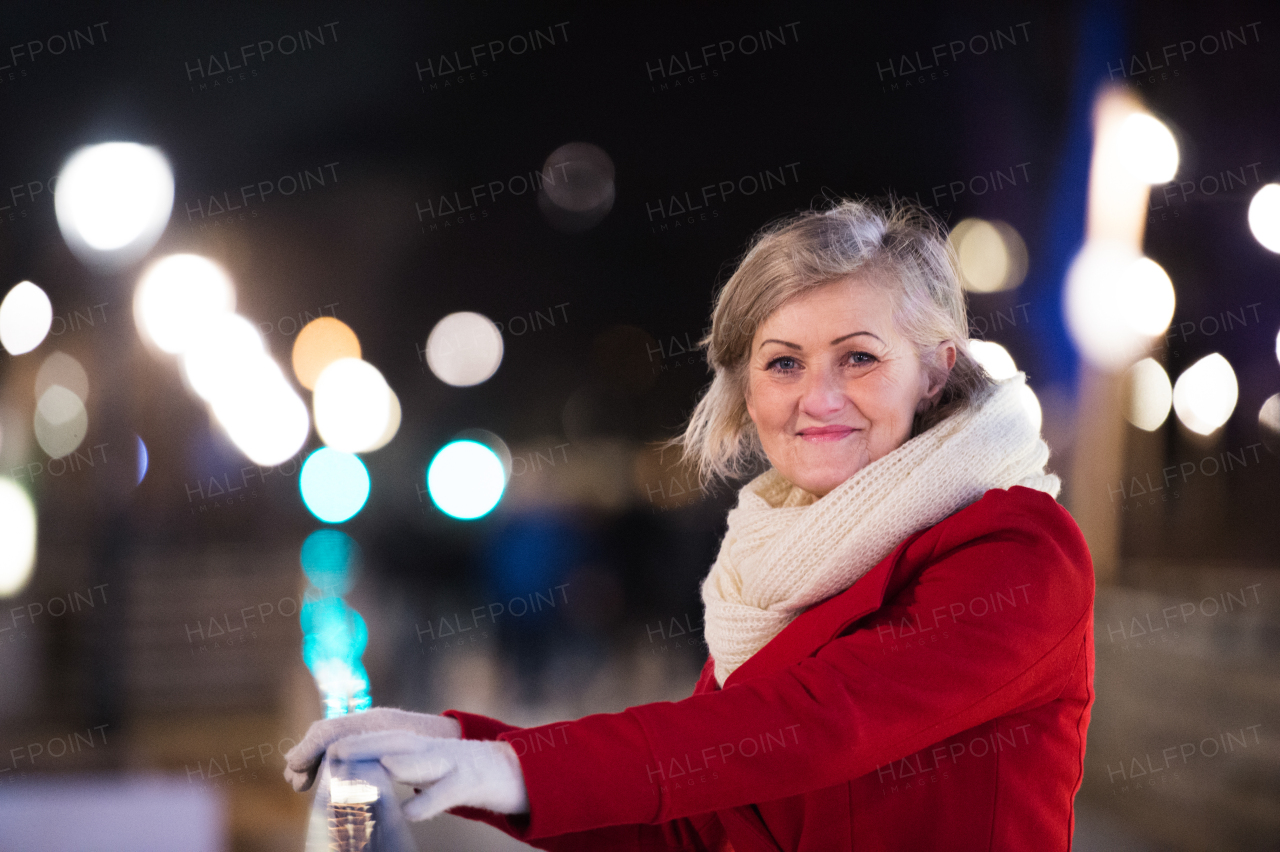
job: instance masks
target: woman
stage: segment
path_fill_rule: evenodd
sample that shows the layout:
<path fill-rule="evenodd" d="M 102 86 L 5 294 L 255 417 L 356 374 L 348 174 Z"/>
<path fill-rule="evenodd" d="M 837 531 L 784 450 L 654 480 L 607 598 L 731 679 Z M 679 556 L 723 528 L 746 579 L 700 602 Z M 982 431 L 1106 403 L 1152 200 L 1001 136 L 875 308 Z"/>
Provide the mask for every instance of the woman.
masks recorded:
<path fill-rule="evenodd" d="M 524 730 L 458 710 L 435 716 L 385 709 L 316 723 L 287 760 L 286 775 L 299 790 L 309 786 L 325 748 L 334 759 L 380 758 L 391 775 L 423 791 L 403 806 L 412 820 L 450 809 L 545 849 L 868 850 L 1069 849 L 1093 695 L 1093 569 L 1081 532 L 1056 499 L 1060 481 L 1044 471 L 1049 452 L 1026 410 L 1024 375 L 995 384 L 968 353 L 964 299 L 939 225 L 908 206 L 844 202 L 831 210 L 799 214 L 761 233 L 717 298 L 706 346 L 715 376 L 679 441 L 705 477 L 741 475 L 762 456 L 771 466 L 741 489 L 716 561 L 702 586 L 709 657 L 692 696 Z"/>

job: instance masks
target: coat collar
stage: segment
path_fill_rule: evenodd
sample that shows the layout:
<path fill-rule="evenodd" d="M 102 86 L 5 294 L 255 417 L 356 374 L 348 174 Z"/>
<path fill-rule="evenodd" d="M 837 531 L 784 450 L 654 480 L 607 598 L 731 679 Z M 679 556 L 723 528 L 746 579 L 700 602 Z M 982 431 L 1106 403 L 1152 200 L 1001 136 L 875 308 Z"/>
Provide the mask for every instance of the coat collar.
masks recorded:
<path fill-rule="evenodd" d="M 844 591 L 812 606 L 794 619 L 768 643 L 729 675 L 725 682 L 724 687 L 777 671 L 805 658 L 836 636 L 849 624 L 876 610 L 882 605 L 890 578 L 903 550 L 923 533 L 916 533 L 902 542 L 887 556 Z"/>

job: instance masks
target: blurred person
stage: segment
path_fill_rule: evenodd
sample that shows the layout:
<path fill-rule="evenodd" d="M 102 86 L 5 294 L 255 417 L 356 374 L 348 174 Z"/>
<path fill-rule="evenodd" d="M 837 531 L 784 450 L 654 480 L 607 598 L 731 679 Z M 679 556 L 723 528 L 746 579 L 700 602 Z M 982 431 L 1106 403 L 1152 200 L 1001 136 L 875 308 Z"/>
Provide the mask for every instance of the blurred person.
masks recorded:
<path fill-rule="evenodd" d="M 486 541 L 483 560 L 488 588 L 489 612 L 496 614 L 490 619 L 504 660 L 509 660 L 515 670 L 515 701 L 525 705 L 536 705 L 546 700 L 545 687 L 552 656 L 561 651 L 565 636 L 565 608 L 571 571 L 582 561 L 586 535 L 562 510 L 544 509 L 523 510 L 507 517 Z"/>
<path fill-rule="evenodd" d="M 390 774 L 418 791 L 403 804 L 410 820 L 449 812 L 488 823 L 533 846 L 551 850 L 1070 849 L 1093 693 L 1093 568 L 1082 534 L 1056 499 L 1061 482 L 1045 469 L 1050 452 L 1025 408 L 1025 375 L 995 383 L 968 353 L 965 301 L 940 223 L 907 203 L 844 201 L 827 210 L 796 214 L 762 231 L 717 296 L 705 345 L 714 376 L 677 443 L 705 480 L 746 476 L 767 460 L 768 468 L 741 487 L 715 562 L 701 585 L 709 655 L 691 697 L 524 729 L 455 709 L 438 716 L 385 708 L 316 723 L 287 758 L 286 776 L 300 791 L 310 785 L 326 748 L 331 759 L 380 759 Z"/>

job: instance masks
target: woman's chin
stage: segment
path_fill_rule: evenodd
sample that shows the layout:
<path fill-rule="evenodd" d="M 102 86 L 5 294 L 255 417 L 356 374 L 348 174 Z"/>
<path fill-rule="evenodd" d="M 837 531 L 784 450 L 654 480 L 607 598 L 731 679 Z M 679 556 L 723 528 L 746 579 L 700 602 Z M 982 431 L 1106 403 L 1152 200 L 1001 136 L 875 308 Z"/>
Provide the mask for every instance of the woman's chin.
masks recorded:
<path fill-rule="evenodd" d="M 796 472 L 795 477 L 786 477 L 794 484 L 807 491 L 820 497 L 833 490 L 858 471 L 861 467 L 857 465 L 847 465 L 838 467 L 827 467 Z"/>

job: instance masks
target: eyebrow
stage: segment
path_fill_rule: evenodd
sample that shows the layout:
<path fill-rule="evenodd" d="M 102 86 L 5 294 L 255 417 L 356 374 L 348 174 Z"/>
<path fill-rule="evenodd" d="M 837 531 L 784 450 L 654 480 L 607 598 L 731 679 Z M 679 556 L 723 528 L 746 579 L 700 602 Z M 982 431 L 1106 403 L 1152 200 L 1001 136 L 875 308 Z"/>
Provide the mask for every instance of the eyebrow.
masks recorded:
<path fill-rule="evenodd" d="M 857 331 L 833 340 L 830 345 L 836 345 L 850 338 L 861 335 L 871 336 L 883 344 L 883 340 L 873 333 L 868 331 Z M 767 339 L 761 342 L 761 348 L 763 348 L 764 344 L 772 342 L 781 344 L 795 350 L 802 350 L 803 347 L 797 344 L 776 339 Z"/>

